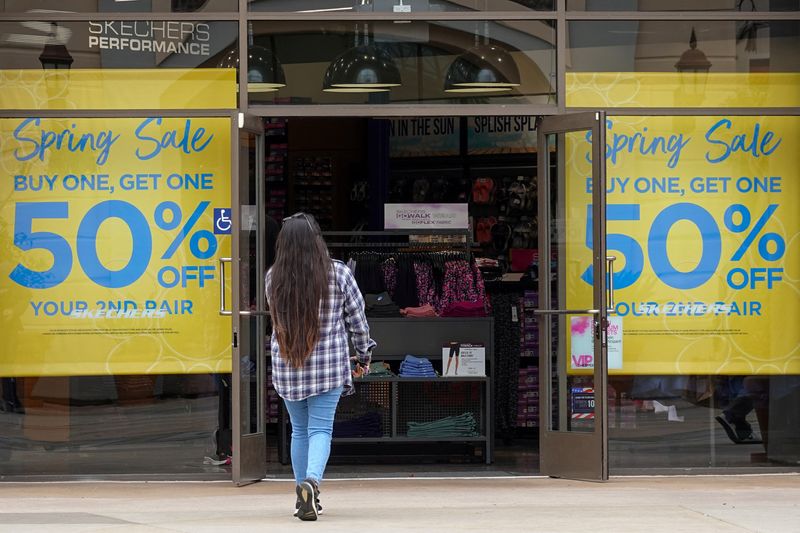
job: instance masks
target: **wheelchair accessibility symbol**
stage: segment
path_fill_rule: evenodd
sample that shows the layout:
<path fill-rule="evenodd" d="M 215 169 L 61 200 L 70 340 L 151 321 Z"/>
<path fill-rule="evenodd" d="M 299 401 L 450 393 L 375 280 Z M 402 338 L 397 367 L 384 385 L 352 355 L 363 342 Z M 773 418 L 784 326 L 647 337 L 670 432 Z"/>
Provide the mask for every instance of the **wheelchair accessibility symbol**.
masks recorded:
<path fill-rule="evenodd" d="M 214 208 L 214 223 L 213 234 L 230 234 L 232 226 L 231 213 L 231 208 Z"/>

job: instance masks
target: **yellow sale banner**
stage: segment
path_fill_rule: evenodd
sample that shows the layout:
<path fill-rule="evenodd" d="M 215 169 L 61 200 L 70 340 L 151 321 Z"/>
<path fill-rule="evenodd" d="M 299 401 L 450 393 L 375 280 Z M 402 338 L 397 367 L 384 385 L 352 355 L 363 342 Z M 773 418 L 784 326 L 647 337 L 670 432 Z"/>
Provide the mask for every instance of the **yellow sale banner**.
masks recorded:
<path fill-rule="evenodd" d="M 0 297 L 5 311 L 0 316 L 0 376 L 37 376 L 230 372 L 230 319 L 219 316 L 219 257 L 230 254 L 231 123 L 229 118 L 32 118 L 0 119 L 0 199 Z"/>
<path fill-rule="evenodd" d="M 710 116 L 643 117 L 619 116 L 609 118 L 606 127 L 607 252 L 617 257 L 614 284 L 616 296 L 615 312 L 623 320 L 624 348 L 622 368 L 611 371 L 619 374 L 800 374 L 800 329 L 794 326 L 800 317 L 800 211 L 796 206 L 800 193 L 800 117 Z M 591 301 L 591 243 L 585 227 L 591 226 L 591 166 L 588 149 L 592 138 L 581 138 L 568 158 L 567 196 L 569 236 L 566 249 L 566 265 L 572 265 L 575 275 L 569 275 L 567 298 L 569 307 Z"/>

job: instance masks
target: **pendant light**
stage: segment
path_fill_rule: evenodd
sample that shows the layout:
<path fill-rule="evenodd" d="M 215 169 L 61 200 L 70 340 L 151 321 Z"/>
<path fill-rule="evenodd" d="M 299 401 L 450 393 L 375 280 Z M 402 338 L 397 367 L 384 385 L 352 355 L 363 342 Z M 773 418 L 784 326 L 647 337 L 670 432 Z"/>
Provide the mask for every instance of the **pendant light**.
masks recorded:
<path fill-rule="evenodd" d="M 323 80 L 323 92 L 349 93 L 387 92 L 389 88 L 398 86 L 402 83 L 399 70 L 389 54 L 383 49 L 369 42 L 369 31 L 368 24 L 364 24 L 364 44 L 359 42 L 359 29 L 357 25 L 354 35 L 354 46 L 343 53 L 333 60 L 326 70 Z"/>
<path fill-rule="evenodd" d="M 281 64 L 275 55 L 265 47 L 258 45 L 254 45 L 252 23 L 248 23 L 248 56 L 247 89 L 248 93 L 256 93 L 273 92 L 286 86 L 285 75 Z M 239 69 L 239 61 L 238 46 L 234 46 L 218 63 L 218 68 L 232 68 Z"/>
<path fill-rule="evenodd" d="M 470 93 L 503 92 L 510 91 L 521 84 L 519 70 L 512 56 L 503 48 L 489 42 L 488 21 L 485 22 L 484 43 L 480 43 L 479 35 L 476 27 L 474 46 L 456 58 L 447 70 L 444 89 L 448 93 Z"/>

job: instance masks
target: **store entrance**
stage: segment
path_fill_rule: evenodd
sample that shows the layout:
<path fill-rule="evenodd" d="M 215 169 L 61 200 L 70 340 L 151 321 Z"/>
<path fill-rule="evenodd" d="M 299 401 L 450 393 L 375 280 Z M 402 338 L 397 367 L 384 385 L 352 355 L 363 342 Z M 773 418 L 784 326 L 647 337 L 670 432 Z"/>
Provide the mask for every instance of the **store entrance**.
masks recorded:
<path fill-rule="evenodd" d="M 234 250 L 240 251 L 239 268 L 231 268 L 234 287 L 239 287 L 239 327 L 233 320 L 238 352 L 234 356 L 234 375 L 241 379 L 234 391 L 234 476 L 237 484 L 268 477 L 291 477 L 288 418 L 271 384 L 265 339 L 270 329 L 263 302 L 263 273 L 271 263 L 275 237 L 283 218 L 299 211 L 313 214 L 321 225 L 332 256 L 352 264 L 366 301 L 372 336 L 380 344 L 373 357 L 383 375 L 356 383 L 356 395 L 342 400 L 337 416 L 327 477 L 391 475 L 527 475 L 540 473 L 540 422 L 550 418 L 539 414 L 558 410 L 569 419 L 573 410 L 569 385 L 543 383 L 542 359 L 565 365 L 565 343 L 551 340 L 557 328 L 543 336 L 540 323 L 549 319 L 536 311 L 552 309 L 541 305 L 542 273 L 547 281 L 557 259 L 541 260 L 542 235 L 557 224 L 540 216 L 542 181 L 565 184 L 560 144 L 549 145 L 550 158 L 537 157 L 539 143 L 536 117 L 419 117 L 396 119 L 348 118 L 260 118 L 246 124 L 239 151 L 241 182 L 234 204 Z M 566 191 L 563 186 L 546 188 L 547 205 Z M 409 361 L 420 362 L 423 375 L 408 371 Z M 539 401 L 544 393 L 557 395 L 554 403 Z M 389 304 L 377 305 L 375 295 L 386 294 Z M 425 225 L 414 225 L 415 217 L 432 221 Z M 544 245 L 565 254 L 556 242 Z M 545 347 L 553 356 L 539 356 Z"/>

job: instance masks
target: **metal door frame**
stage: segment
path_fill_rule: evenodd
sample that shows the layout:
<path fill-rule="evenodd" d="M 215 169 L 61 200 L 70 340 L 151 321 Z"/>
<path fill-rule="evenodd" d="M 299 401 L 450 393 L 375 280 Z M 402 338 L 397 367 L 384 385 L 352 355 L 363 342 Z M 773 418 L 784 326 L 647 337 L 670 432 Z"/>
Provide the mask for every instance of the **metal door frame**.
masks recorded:
<path fill-rule="evenodd" d="M 219 312 L 232 315 L 232 475 L 233 484 L 240 486 L 259 481 L 264 478 L 267 468 L 265 422 L 265 366 L 267 362 L 265 354 L 266 322 L 267 314 L 264 293 L 265 244 L 262 238 L 265 226 L 264 191 L 264 131 L 262 118 L 239 113 L 236 122 L 232 124 L 232 136 L 233 148 L 231 190 L 232 225 L 231 258 L 227 258 L 231 266 L 231 311 L 224 310 L 224 298 Z M 256 210 L 256 310 L 242 309 L 241 300 L 242 277 L 240 256 L 242 216 L 240 192 L 241 180 L 248 180 L 247 172 L 248 168 L 241 159 L 242 151 L 241 134 L 254 134 L 256 138 L 254 188 L 255 186 Z M 241 351 L 242 317 L 252 317 L 256 327 L 255 337 L 256 341 L 255 347 L 257 362 L 256 387 L 257 426 L 255 433 L 243 433 L 243 402 L 250 402 L 250 398 L 242 385 L 242 355 Z"/>
<path fill-rule="evenodd" d="M 539 319 L 540 447 L 540 472 L 545 475 L 583 480 L 604 481 L 608 479 L 608 439 L 606 393 L 607 377 L 607 341 L 606 337 L 608 309 L 606 279 L 605 166 L 605 113 L 601 111 L 545 117 L 538 128 L 538 158 L 539 276 L 539 309 L 535 312 Z M 592 148 L 592 191 L 593 237 L 592 262 L 594 270 L 593 305 L 591 309 L 552 309 L 550 272 L 551 242 L 551 181 L 550 156 L 547 135 L 558 134 L 557 177 L 560 186 L 566 183 L 565 133 L 591 130 Z M 559 414 L 560 430 L 553 430 L 552 335 L 552 322 L 554 318 L 562 321 L 559 333 L 561 340 L 567 335 L 566 317 L 574 314 L 592 315 L 595 323 L 594 364 L 594 387 L 595 413 L 593 431 L 581 432 L 564 431 L 569 422 L 569 412 L 566 401 L 567 387 L 559 380 L 557 409 Z M 559 277 L 566 274 L 563 268 L 563 250 L 559 250 Z M 559 363 L 563 361 L 565 371 L 567 366 L 565 357 L 559 357 Z M 559 350 L 564 350 L 566 342 L 559 342 Z"/>

